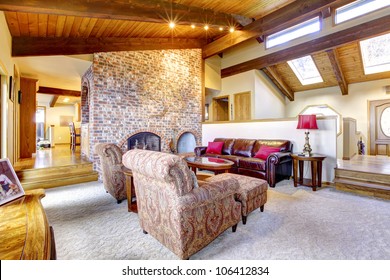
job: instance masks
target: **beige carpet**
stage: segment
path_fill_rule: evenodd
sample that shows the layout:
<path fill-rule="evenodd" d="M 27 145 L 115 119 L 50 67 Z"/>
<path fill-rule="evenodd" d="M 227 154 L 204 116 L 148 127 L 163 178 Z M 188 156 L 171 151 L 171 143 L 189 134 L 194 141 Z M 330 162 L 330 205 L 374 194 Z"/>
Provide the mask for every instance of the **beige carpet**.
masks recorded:
<path fill-rule="evenodd" d="M 248 259 L 277 260 L 337 260 L 341 259 L 352 260 L 360 259 L 371 260 L 390 260 L 390 201 L 341 192 L 327 186 L 315 192 L 305 187 L 294 188 L 291 181 L 284 181 L 268 191 L 269 197 L 263 213 L 255 211 L 250 214 L 246 225 L 239 224 L 236 233 L 227 230 L 209 245 L 190 258 L 193 259 L 213 260 L 233 259 L 244 260 Z M 42 199 L 50 223 L 54 228 L 58 259 L 89 260 L 95 259 L 114 260 L 159 259 L 178 259 L 175 255 L 163 246 L 150 235 L 144 235 L 139 227 L 137 214 L 127 212 L 127 205 L 125 201 L 118 205 L 115 199 L 105 192 L 102 183 L 93 182 L 46 190 L 46 197 Z"/>

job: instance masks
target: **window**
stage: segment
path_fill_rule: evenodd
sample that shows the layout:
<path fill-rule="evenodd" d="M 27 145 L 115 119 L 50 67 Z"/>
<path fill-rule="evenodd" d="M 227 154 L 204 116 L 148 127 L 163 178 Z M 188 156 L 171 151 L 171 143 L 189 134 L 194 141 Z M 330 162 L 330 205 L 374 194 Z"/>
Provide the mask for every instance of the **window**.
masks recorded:
<path fill-rule="evenodd" d="M 335 16 L 335 23 L 338 24 L 346 21 L 363 15 L 379 9 L 388 6 L 390 6 L 390 2 L 387 0 L 359 0 L 353 2 L 349 4 L 336 9 Z"/>
<path fill-rule="evenodd" d="M 311 56 L 310 55 L 308 56 L 302 57 L 297 59 L 291 60 L 287 62 L 301 83 L 302 85 L 306 85 L 323 82 L 323 80 Z"/>
<path fill-rule="evenodd" d="M 294 26 L 273 34 L 266 37 L 266 48 L 270 48 L 292 40 L 306 35 L 320 31 L 321 27 L 319 17 L 316 17 L 301 23 Z"/>
<path fill-rule="evenodd" d="M 362 41 L 360 41 L 360 44 L 364 68 L 364 72 L 367 76 L 367 74 L 379 73 L 381 72 L 390 71 L 390 33 Z"/>
<path fill-rule="evenodd" d="M 334 109 L 327 105 L 309 105 L 311 106 L 307 106 L 303 111 L 298 114 L 300 115 L 302 114 L 307 115 L 314 114 L 318 116 L 337 116 L 337 135 L 340 135 L 341 131 L 341 115 L 336 111 Z"/>

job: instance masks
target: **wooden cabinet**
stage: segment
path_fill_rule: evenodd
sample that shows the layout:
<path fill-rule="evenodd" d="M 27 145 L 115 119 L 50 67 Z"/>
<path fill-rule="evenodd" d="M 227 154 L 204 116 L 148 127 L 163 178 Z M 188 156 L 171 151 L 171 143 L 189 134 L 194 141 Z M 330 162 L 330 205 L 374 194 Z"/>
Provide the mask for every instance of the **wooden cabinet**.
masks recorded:
<path fill-rule="evenodd" d="M 0 260 L 39 260 L 56 259 L 56 255 L 53 229 L 49 227 L 45 211 L 40 202 L 41 198 L 46 195 L 43 189 L 27 191 L 25 196 L 10 202 L 0 207 Z"/>
<path fill-rule="evenodd" d="M 36 152 L 36 125 L 35 121 L 36 107 L 36 87 L 37 79 L 32 79 L 20 77 L 20 92 L 21 90 L 20 106 L 20 158 L 31 158 L 32 154 Z"/>

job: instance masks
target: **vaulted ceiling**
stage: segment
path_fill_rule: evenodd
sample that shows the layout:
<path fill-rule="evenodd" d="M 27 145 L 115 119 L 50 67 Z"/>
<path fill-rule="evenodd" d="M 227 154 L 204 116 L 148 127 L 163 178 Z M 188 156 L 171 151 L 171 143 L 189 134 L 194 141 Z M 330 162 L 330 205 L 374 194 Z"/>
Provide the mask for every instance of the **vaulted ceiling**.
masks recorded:
<path fill-rule="evenodd" d="M 265 35 L 284 29 L 312 16 L 319 15 L 323 18 L 329 17 L 333 8 L 353 1 L 351 0 L 231 0 L 174 0 L 170 1 L 156 0 L 119 0 L 115 1 L 95 0 L 66 1 L 58 0 L 0 0 L 0 10 L 4 10 L 7 22 L 12 38 L 12 55 L 16 57 L 33 56 L 87 54 L 95 52 L 134 50 L 202 48 L 204 59 L 217 54 L 222 55 L 224 51 L 244 41 L 255 38 L 262 42 Z M 339 85 L 343 94 L 348 94 L 348 83 L 386 78 L 390 78 L 390 72 L 364 76 L 357 40 L 385 33 L 390 31 L 390 15 L 382 18 L 299 45 L 292 47 L 246 62 L 223 69 L 221 73 L 223 77 L 254 69 L 262 69 L 290 100 L 294 100 L 294 92 L 305 90 Z M 311 54 L 324 80 L 323 83 L 303 87 L 285 61 Z M 172 19 L 177 25 L 172 29 L 167 25 Z M 233 26 L 236 30 L 230 34 L 228 29 Z M 206 24 L 210 27 L 207 31 L 203 28 Z"/>

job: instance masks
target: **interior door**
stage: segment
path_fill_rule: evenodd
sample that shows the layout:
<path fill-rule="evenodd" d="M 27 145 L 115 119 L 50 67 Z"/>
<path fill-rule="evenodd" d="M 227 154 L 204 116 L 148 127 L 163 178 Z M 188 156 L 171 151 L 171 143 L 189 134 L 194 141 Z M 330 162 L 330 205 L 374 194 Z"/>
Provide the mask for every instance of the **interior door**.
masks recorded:
<path fill-rule="evenodd" d="M 370 155 L 385 155 L 390 156 L 390 99 L 381 100 L 369 101 L 369 119 L 370 141 Z"/>
<path fill-rule="evenodd" d="M 238 93 L 234 95 L 234 119 L 235 121 L 239 121 L 250 120 L 251 118 L 251 92 L 244 92 L 242 93 Z"/>
<path fill-rule="evenodd" d="M 229 121 L 229 97 L 227 96 L 222 96 L 224 97 L 213 98 L 213 103 L 212 101 L 213 107 L 213 121 Z"/>

